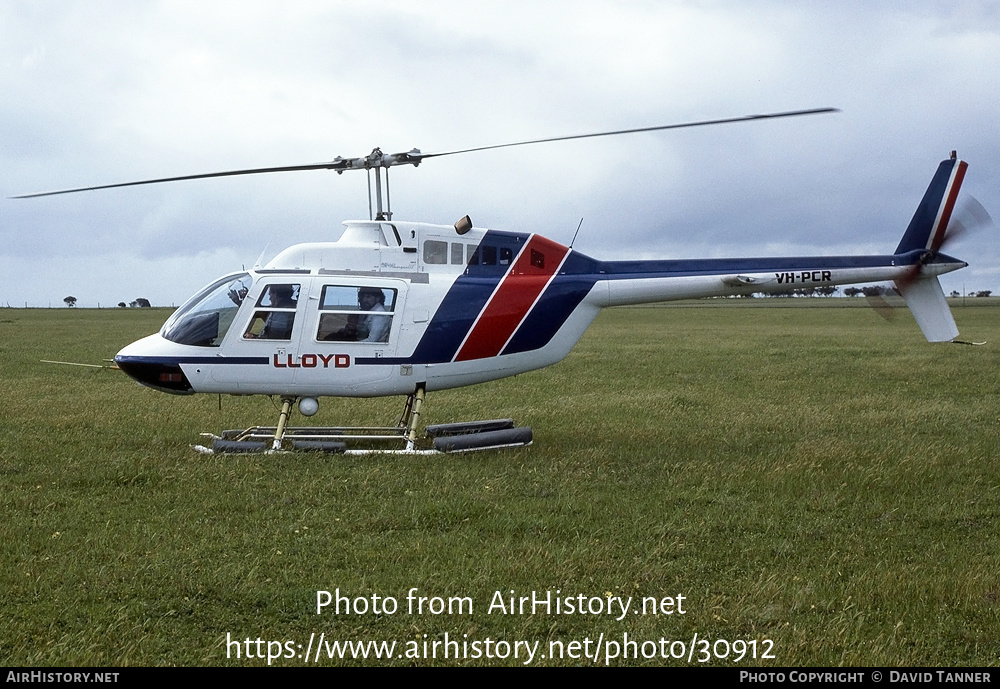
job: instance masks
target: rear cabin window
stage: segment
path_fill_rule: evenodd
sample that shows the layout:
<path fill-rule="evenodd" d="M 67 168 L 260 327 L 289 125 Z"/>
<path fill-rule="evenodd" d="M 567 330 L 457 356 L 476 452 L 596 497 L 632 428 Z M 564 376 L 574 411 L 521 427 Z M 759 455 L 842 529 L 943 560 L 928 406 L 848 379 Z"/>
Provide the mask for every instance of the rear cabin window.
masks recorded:
<path fill-rule="evenodd" d="M 448 243 L 444 241 L 428 240 L 424 242 L 423 255 L 424 264 L 448 264 Z"/>
<path fill-rule="evenodd" d="M 516 250 L 512 247 L 489 245 L 482 245 L 476 246 L 470 245 L 468 265 L 497 266 L 510 266 L 514 261 Z"/>
<path fill-rule="evenodd" d="M 355 286 L 327 285 L 323 287 L 319 308 L 320 316 L 316 339 L 320 341 L 330 341 L 384 343 L 388 343 L 397 295 L 396 289 L 368 286 Z"/>

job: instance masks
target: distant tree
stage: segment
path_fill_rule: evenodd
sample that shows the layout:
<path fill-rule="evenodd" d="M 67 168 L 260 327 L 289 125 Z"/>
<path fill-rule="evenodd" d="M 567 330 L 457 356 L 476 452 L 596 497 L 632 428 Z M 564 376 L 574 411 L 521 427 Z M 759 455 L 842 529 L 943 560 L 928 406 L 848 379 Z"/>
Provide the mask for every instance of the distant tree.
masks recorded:
<path fill-rule="evenodd" d="M 849 297 L 853 297 L 858 296 L 863 294 L 863 289 L 856 287 L 848 287 L 843 290 L 844 295 Z"/>
<path fill-rule="evenodd" d="M 127 306 L 125 302 L 123 300 L 122 302 L 120 302 L 116 305 L 120 308 L 126 308 Z"/>
<path fill-rule="evenodd" d="M 136 306 L 142 308 L 147 308 L 151 307 L 149 300 L 144 298 L 137 298 L 135 301 Z"/>
<path fill-rule="evenodd" d="M 132 300 L 129 304 L 129 307 L 134 308 L 138 305 L 136 300 Z"/>
<path fill-rule="evenodd" d="M 976 292 L 975 296 L 978 297 L 988 297 L 992 294 L 992 290 L 984 290 Z"/>
<path fill-rule="evenodd" d="M 873 285 L 871 286 L 862 287 L 862 291 L 865 296 L 880 296 L 886 294 L 892 294 L 896 291 L 890 287 L 885 287 L 877 285 Z"/>
<path fill-rule="evenodd" d="M 78 299 L 74 296 L 66 296 L 63 300 L 67 307 L 75 307 Z"/>
<path fill-rule="evenodd" d="M 958 290 L 953 290 L 949 295 L 953 298 L 957 298 L 961 296 L 960 292 L 956 291 Z"/>
<path fill-rule="evenodd" d="M 819 295 L 828 297 L 831 296 L 837 292 L 839 288 L 831 285 L 824 286 L 818 287 L 817 286 L 816 291 Z"/>

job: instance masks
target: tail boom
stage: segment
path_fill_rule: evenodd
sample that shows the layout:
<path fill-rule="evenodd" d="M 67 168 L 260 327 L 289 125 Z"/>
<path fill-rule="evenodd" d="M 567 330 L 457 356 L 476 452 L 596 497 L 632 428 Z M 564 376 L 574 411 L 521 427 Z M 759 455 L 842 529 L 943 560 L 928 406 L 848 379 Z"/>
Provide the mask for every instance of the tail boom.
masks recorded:
<path fill-rule="evenodd" d="M 595 289 L 594 301 L 601 306 L 629 305 L 661 301 L 755 293 L 779 293 L 803 288 L 894 281 L 927 339 L 933 342 L 954 340 L 958 332 L 937 276 L 968 266 L 965 262 L 939 253 L 968 165 L 953 155 L 941 162 L 898 246 L 892 255 L 816 257 L 639 261 L 607 261 L 600 264 L 601 282 Z"/>
<path fill-rule="evenodd" d="M 795 258 L 718 259 L 671 261 L 607 262 L 603 265 L 606 291 L 602 290 L 601 306 L 616 306 L 685 299 L 758 293 L 781 293 L 803 288 L 835 286 L 899 280 L 911 272 L 919 257 L 885 255 Z M 950 259 L 948 263 L 936 262 L 921 267 L 922 274 L 935 275 L 964 267 L 965 263 Z"/>

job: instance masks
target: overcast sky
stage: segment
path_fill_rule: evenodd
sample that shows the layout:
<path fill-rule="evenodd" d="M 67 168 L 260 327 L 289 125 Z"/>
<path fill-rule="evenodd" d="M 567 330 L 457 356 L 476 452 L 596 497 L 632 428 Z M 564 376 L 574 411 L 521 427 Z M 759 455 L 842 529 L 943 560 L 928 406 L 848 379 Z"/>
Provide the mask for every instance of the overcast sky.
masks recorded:
<path fill-rule="evenodd" d="M 538 232 L 567 244 L 584 217 L 576 248 L 597 258 L 730 256 L 889 253 L 894 249 L 939 162 L 955 148 L 970 165 L 964 189 L 1000 218 L 1000 4 L 989 2 L 396 2 L 140 2 L 0 1 L 0 304 L 46 306 L 74 294 L 82 307 L 147 297 L 155 305 L 179 304 L 203 285 L 296 242 L 337 239 L 345 219 L 368 218 L 367 185 L 364 173 L 302 172 L 165 184 L 25 200 L 7 199 L 12 194 L 237 168 L 301 164 L 365 155 L 372 150 L 435 152 L 535 138 L 826 106 L 841 108 L 837 114 L 532 146 L 428 160 L 418 168 L 394 168 L 391 180 L 394 219 L 450 224 L 467 213 L 478 227 Z M 995 230 L 964 237 L 946 250 L 972 265 L 943 279 L 945 289 L 1000 289 L 1000 253 Z"/>

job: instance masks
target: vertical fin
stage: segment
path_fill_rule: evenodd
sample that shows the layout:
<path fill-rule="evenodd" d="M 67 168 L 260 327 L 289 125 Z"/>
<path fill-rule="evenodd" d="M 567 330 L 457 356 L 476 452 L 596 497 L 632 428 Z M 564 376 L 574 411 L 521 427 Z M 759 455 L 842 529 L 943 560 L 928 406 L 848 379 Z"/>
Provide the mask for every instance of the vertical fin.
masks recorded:
<path fill-rule="evenodd" d="M 958 160 L 953 151 L 952 158 L 942 161 L 914 214 L 894 254 L 901 254 L 916 250 L 936 250 L 943 240 L 968 164 Z"/>

